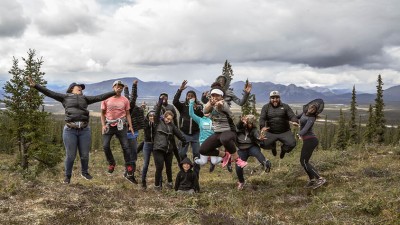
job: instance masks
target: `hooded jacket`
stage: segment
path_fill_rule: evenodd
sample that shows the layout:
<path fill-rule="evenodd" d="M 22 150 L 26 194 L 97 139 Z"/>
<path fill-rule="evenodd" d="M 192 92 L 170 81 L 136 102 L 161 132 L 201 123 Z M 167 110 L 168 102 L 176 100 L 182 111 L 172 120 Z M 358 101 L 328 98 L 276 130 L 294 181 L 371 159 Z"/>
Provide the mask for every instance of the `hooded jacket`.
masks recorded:
<path fill-rule="evenodd" d="M 184 170 L 180 170 L 177 175 L 175 183 L 175 188 L 174 186 L 175 191 L 181 190 L 183 191 L 187 191 L 191 189 L 195 189 L 195 192 L 199 192 L 200 190 L 199 184 L 198 177 L 194 171 L 192 170 L 193 166 L 193 165 L 189 158 L 184 158 L 180 163 L 181 166 L 186 163 L 190 165 L 191 166 L 189 170 L 185 172 Z"/>
<path fill-rule="evenodd" d="M 198 124 L 193 121 L 189 114 L 189 103 L 186 97 L 184 102 L 180 102 L 179 100 L 181 96 L 182 92 L 179 88 L 175 95 L 173 100 L 173 104 L 179 112 L 180 115 L 179 126 L 182 132 L 188 135 L 192 135 L 199 132 L 199 128 Z M 203 109 L 202 105 L 198 104 L 194 109 L 194 113 L 199 117 L 203 117 Z M 186 93 L 193 93 L 196 99 L 196 104 L 197 102 L 197 97 L 195 92 L 193 91 L 189 91 Z"/>
<path fill-rule="evenodd" d="M 154 122 L 151 122 L 149 119 L 149 114 L 151 113 L 155 113 L 155 111 L 154 110 L 150 110 L 146 115 L 145 119 L 144 120 L 144 140 L 145 142 L 149 142 L 153 143 L 154 142 L 154 138 L 156 133 L 156 125 L 158 125 Z M 154 115 L 154 120 L 155 122 L 156 118 Z"/>
<path fill-rule="evenodd" d="M 117 94 L 113 91 L 109 92 L 99 95 L 95 96 L 90 96 L 80 95 L 69 93 L 63 94 L 52 91 L 38 84 L 35 84 L 34 88 L 45 95 L 57 101 L 61 102 L 65 110 L 65 122 L 89 122 L 89 110 L 87 110 L 88 105 L 105 100 Z"/>
<path fill-rule="evenodd" d="M 248 149 L 253 146 L 255 145 L 258 146 L 259 140 L 257 139 L 260 135 L 260 133 L 254 123 L 253 126 L 251 130 L 249 130 L 245 127 L 243 122 L 241 121 L 239 121 L 236 126 L 237 128 L 237 142 L 238 148 L 242 150 L 244 149 Z"/>
<path fill-rule="evenodd" d="M 172 152 L 177 149 L 177 147 L 175 141 L 175 136 L 182 142 L 182 146 L 186 146 L 186 140 L 182 133 L 181 132 L 176 126 L 174 123 L 165 123 L 163 118 L 160 118 L 161 109 L 160 104 L 162 103 L 162 99 L 160 99 L 158 103 L 156 108 L 157 108 L 155 115 L 156 131 L 154 138 L 153 147 L 154 150 L 157 150 L 167 152 Z"/>

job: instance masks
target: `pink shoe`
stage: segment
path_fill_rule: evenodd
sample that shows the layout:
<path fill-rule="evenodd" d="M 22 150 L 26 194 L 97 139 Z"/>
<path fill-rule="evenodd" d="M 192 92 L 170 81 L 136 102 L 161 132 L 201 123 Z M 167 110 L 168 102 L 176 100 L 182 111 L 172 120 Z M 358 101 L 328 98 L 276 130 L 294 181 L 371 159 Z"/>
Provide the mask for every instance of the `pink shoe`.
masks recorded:
<path fill-rule="evenodd" d="M 247 162 L 242 160 L 239 158 L 237 158 L 236 161 L 236 165 L 237 165 L 242 168 L 246 167 L 247 166 Z"/>
<path fill-rule="evenodd" d="M 222 160 L 222 167 L 225 167 L 231 159 L 231 154 L 229 152 L 225 152 L 225 155 Z"/>

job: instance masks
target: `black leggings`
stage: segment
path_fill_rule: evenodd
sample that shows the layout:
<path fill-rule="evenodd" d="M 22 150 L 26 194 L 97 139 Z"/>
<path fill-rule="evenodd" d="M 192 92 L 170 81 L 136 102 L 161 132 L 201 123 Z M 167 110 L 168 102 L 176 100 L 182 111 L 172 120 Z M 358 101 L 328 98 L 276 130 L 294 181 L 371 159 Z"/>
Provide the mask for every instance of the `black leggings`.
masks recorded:
<path fill-rule="evenodd" d="M 236 146 L 235 142 L 236 140 L 236 133 L 232 131 L 225 131 L 221 133 L 215 133 L 209 137 L 201 144 L 200 149 L 199 151 L 201 155 L 210 156 L 219 156 L 219 152 L 217 148 L 218 148 L 223 145 L 225 148 L 225 150 L 232 154 L 236 152 Z"/>
<path fill-rule="evenodd" d="M 321 178 L 316 170 L 309 162 L 310 159 L 314 150 L 318 145 L 318 139 L 316 138 L 308 138 L 310 139 L 303 140 L 303 144 L 301 152 L 300 162 L 302 166 L 305 170 L 310 180 L 315 178 L 316 179 Z"/>
<path fill-rule="evenodd" d="M 155 177 L 155 186 L 159 186 L 161 185 L 162 173 L 164 167 L 164 163 L 165 163 L 166 169 L 167 178 L 168 182 L 172 182 L 172 165 L 173 153 L 171 152 L 167 152 L 160 150 L 154 150 L 153 153 L 154 160 L 156 168 Z"/>

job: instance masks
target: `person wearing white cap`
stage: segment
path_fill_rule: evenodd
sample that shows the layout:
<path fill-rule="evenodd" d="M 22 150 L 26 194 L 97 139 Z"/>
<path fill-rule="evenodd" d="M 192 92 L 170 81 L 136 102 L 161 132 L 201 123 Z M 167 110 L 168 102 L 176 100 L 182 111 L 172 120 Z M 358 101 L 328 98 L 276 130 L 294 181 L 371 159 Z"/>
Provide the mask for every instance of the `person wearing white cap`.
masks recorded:
<path fill-rule="evenodd" d="M 212 85 L 211 95 L 211 99 L 205 106 L 204 110 L 204 114 L 211 113 L 211 118 L 213 122 L 213 127 L 214 133 L 205 140 L 200 147 L 200 154 L 207 156 L 218 156 L 223 157 L 222 166 L 224 167 L 230 162 L 231 158 L 235 161 L 238 166 L 242 168 L 246 166 L 248 163 L 240 159 L 237 152 L 236 141 L 236 128 L 232 118 L 233 118 L 233 115 L 228 104 L 223 100 L 224 93 L 221 87 L 217 82 Z M 225 151 L 219 151 L 218 148 L 224 145 Z"/>
<path fill-rule="evenodd" d="M 108 168 L 108 173 L 113 173 L 116 163 L 111 150 L 110 146 L 111 138 L 115 135 L 119 140 L 123 153 L 125 164 L 126 174 L 123 176 L 132 183 L 137 183 L 133 175 L 133 161 L 131 152 L 130 152 L 127 135 L 127 131 L 130 130 L 132 134 L 134 133 L 130 113 L 130 105 L 129 101 L 126 97 L 121 95 L 124 88 L 123 81 L 118 80 L 113 83 L 113 90 L 118 94 L 113 97 L 101 102 L 101 118 L 103 138 L 103 147 L 105 155 L 109 165 Z"/>
<path fill-rule="evenodd" d="M 274 145 L 278 141 L 282 142 L 280 157 L 281 159 L 284 158 L 285 154 L 291 152 L 296 145 L 296 141 L 292 132 L 291 133 L 290 125 L 289 121 L 296 125 L 298 124 L 298 120 L 296 116 L 290 106 L 286 104 L 281 102 L 280 97 L 279 91 L 271 91 L 269 95 L 270 98 L 270 102 L 264 105 L 261 111 L 259 122 L 261 134 L 264 134 L 265 138 L 266 138 L 261 145 L 262 148 L 269 148 Z M 273 148 L 272 151 L 273 155 L 276 156 L 276 149 Z"/>

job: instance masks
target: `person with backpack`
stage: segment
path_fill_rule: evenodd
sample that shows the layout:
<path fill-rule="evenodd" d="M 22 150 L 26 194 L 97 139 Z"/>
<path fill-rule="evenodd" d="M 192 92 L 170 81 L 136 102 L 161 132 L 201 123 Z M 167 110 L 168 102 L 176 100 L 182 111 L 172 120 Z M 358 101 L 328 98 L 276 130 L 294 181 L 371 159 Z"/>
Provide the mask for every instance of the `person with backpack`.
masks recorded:
<path fill-rule="evenodd" d="M 296 145 L 296 141 L 292 132 L 290 128 L 290 122 L 295 125 L 298 125 L 298 120 L 296 116 L 293 111 L 288 104 L 281 102 L 280 95 L 279 91 L 271 91 L 269 95 L 270 99 L 270 102 L 264 105 L 262 108 L 259 120 L 260 131 L 265 140 L 261 143 L 261 147 L 267 149 L 272 147 L 272 152 L 275 157 L 277 155 L 276 148 L 271 146 L 276 146 L 276 142 L 279 141 L 283 144 L 281 148 L 280 158 L 283 159 L 286 153 L 290 152 L 294 149 Z"/>
<path fill-rule="evenodd" d="M 116 90 L 95 96 L 89 96 L 83 95 L 83 91 L 85 88 L 85 84 L 74 83 L 76 82 L 70 84 L 65 94 L 54 92 L 34 82 L 32 78 L 28 76 L 28 79 L 30 86 L 47 96 L 57 101 L 61 102 L 65 110 L 65 124 L 62 135 L 66 153 L 65 164 L 65 176 L 64 183 L 69 184 L 71 180 L 73 166 L 78 150 L 81 163 L 81 176 L 90 181 L 93 177 L 88 173 L 89 165 L 89 153 L 91 146 L 91 130 L 89 126 L 89 110 L 87 109 L 88 105 L 105 100 L 117 94 Z"/>
<path fill-rule="evenodd" d="M 314 166 L 309 163 L 311 157 L 313 152 L 317 147 L 319 142 L 317 137 L 313 131 L 313 126 L 318 116 L 322 111 L 324 107 L 324 103 L 322 99 L 316 99 L 306 104 L 303 108 L 303 113 L 297 116 L 299 119 L 300 125 L 300 129 L 297 135 L 298 138 L 303 141 L 303 145 L 301 150 L 300 163 L 309 177 L 309 181 L 305 187 L 315 189 L 321 186 L 326 183 L 326 179 L 320 176 Z"/>

